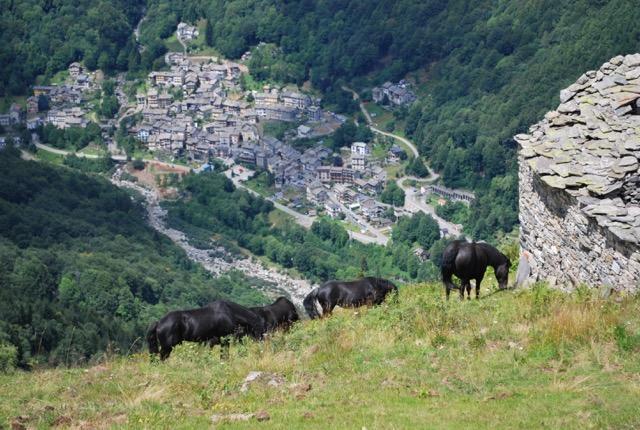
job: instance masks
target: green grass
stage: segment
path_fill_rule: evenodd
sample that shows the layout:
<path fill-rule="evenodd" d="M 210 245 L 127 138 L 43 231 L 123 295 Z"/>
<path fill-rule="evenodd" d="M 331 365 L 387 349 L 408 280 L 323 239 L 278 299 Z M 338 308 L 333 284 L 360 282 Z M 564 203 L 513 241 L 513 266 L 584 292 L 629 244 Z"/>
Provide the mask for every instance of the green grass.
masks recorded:
<path fill-rule="evenodd" d="M 390 164 L 383 168 L 386 171 L 388 180 L 395 180 L 397 174 L 404 171 L 404 169 L 408 163 L 406 162 L 401 162 L 403 163 L 395 164 Z"/>
<path fill-rule="evenodd" d="M 61 70 L 51 77 L 50 82 L 50 84 L 59 84 L 57 85 L 64 83 L 70 75 L 69 74 L 68 70 Z"/>
<path fill-rule="evenodd" d="M 199 35 L 196 39 L 186 42 L 189 50 L 189 53 L 194 55 L 213 56 L 220 57 L 219 52 L 215 48 L 207 46 L 205 41 L 206 21 L 205 19 L 200 19 L 196 24 L 198 28 Z"/>
<path fill-rule="evenodd" d="M 233 344 L 229 360 L 221 362 L 218 351 L 188 343 L 177 348 L 165 363 L 150 362 L 146 354 L 136 354 L 129 357 L 108 357 L 94 367 L 17 372 L 0 376 L 3 400 L 0 404 L 0 423 L 8 425 L 20 414 L 28 427 L 46 428 L 57 422 L 67 426 L 145 428 L 185 428 L 209 428 L 211 415 L 268 411 L 270 421 L 223 422 L 220 428 L 370 428 L 449 428 L 453 429 L 484 428 L 637 428 L 640 424 L 637 402 L 640 391 L 640 340 L 640 298 L 603 301 L 583 292 L 568 296 L 538 286 L 532 290 L 486 294 L 482 300 L 444 302 L 440 285 L 415 285 L 402 288 L 398 303 L 389 302 L 379 307 L 337 311 L 326 319 L 298 323 L 288 334 L 277 334 L 262 343 Z M 246 394 L 239 390 L 245 377 L 253 370 L 275 373 L 285 379 L 283 385 L 275 387 L 256 382 Z"/>
<path fill-rule="evenodd" d="M 426 197 L 426 203 L 431 206 L 434 207 L 438 206 L 438 204 L 439 200 L 443 199 L 443 198 L 433 193 L 429 193 Z"/>
<path fill-rule="evenodd" d="M 106 147 L 103 145 L 99 146 L 101 145 L 90 144 L 84 148 L 79 151 L 79 153 L 81 153 L 89 155 L 101 155 L 101 156 L 106 154 Z"/>
<path fill-rule="evenodd" d="M 295 221 L 292 216 L 276 208 L 276 209 L 270 212 L 268 216 L 270 224 L 274 227 L 278 228 L 286 225 Z"/>
<path fill-rule="evenodd" d="M 243 183 L 246 186 L 264 197 L 270 197 L 276 192 L 275 185 L 267 185 L 266 172 L 261 172 L 254 178 L 248 180 Z"/>
<path fill-rule="evenodd" d="M 0 113 L 8 113 L 10 106 L 14 103 L 18 104 L 25 109 L 26 105 L 26 96 L 5 96 L 0 98 Z"/>
<path fill-rule="evenodd" d="M 346 221 L 340 221 L 340 223 L 346 230 L 359 233 L 361 229 L 362 228 L 352 222 Z"/>
<path fill-rule="evenodd" d="M 178 40 L 175 32 L 173 34 L 166 39 L 162 40 L 165 46 L 169 52 L 183 52 L 183 47 Z"/>
<path fill-rule="evenodd" d="M 45 161 L 53 164 L 62 165 L 64 160 L 64 156 L 59 154 L 54 153 L 46 150 L 38 149 L 35 154 L 36 158 L 41 161 Z"/>

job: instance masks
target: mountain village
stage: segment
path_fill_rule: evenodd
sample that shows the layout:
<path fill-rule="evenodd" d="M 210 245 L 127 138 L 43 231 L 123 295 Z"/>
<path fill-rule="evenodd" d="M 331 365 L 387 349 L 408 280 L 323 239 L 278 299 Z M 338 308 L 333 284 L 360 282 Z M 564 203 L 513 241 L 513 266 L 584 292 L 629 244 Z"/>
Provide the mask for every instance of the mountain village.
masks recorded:
<path fill-rule="evenodd" d="M 430 213 L 440 224 L 442 236 L 459 235 L 462 228 L 439 218 L 425 200 L 426 194 L 434 194 L 443 205 L 446 199 L 470 203 L 474 197 L 472 193 L 450 189 L 431 183 L 405 187 L 421 203 L 396 207 L 380 202 L 380 195 L 388 181 L 397 181 L 404 188 L 402 180 L 388 175 L 406 160 L 405 149 L 387 137 L 385 150 L 374 158 L 372 149 L 376 142 L 353 142 L 337 154 L 323 144 L 322 137 L 330 135 L 346 121 L 347 117 L 322 109 L 322 99 L 291 87 L 265 86 L 258 90 L 244 90 L 240 79 L 250 71 L 245 64 L 210 56 L 189 56 L 185 53 L 169 52 L 164 57 L 167 70 L 149 72 L 145 83 L 137 88 L 135 97 L 124 95 L 122 78 L 117 79 L 116 93 L 121 106 L 117 118 L 99 122 L 103 137 L 112 155 L 123 156 L 122 150 L 114 144 L 111 130 L 120 125 L 152 156 L 164 160 L 182 160 L 199 172 L 213 169 L 210 160 L 217 159 L 225 165 L 237 186 L 246 187 L 245 181 L 266 172 L 270 186 L 263 196 L 288 207 L 304 218 L 303 225 L 310 225 L 309 220 L 323 213 L 351 224 L 350 234 L 360 241 L 387 244 L 393 223 L 398 217 L 420 211 Z M 47 124 L 63 129 L 74 127 L 86 128 L 97 117 L 91 113 L 103 77 L 100 71 L 89 72 L 79 63 L 71 63 L 64 83 L 34 86 L 33 95 L 26 100 L 26 112 L 17 104 L 12 105 L 9 113 L 0 116 L 0 124 L 7 126 L 24 124 L 30 132 Z M 373 101 L 394 106 L 410 105 L 417 98 L 406 81 L 395 83 L 388 82 L 372 90 Z M 281 140 L 264 131 L 267 123 L 283 123 L 291 125 Z M 176 35 L 186 42 L 197 36 L 197 29 L 180 24 Z M 311 145 L 295 145 L 298 140 L 310 141 Z"/>

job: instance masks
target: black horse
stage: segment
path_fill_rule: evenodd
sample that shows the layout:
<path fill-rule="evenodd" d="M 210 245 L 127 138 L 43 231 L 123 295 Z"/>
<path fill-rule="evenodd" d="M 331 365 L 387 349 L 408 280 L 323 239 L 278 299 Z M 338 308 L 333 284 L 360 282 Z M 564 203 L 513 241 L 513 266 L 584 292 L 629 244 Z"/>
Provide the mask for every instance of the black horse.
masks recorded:
<path fill-rule="evenodd" d="M 287 329 L 295 322 L 299 320 L 299 317 L 296 309 L 293 303 L 285 297 L 279 297 L 273 304 L 260 307 L 253 307 L 249 309 L 262 318 L 265 325 L 266 332 L 272 332 L 280 328 Z"/>
<path fill-rule="evenodd" d="M 331 313 L 335 306 L 350 307 L 355 307 L 374 304 L 377 305 L 383 302 L 387 294 L 391 292 L 395 292 L 397 298 L 398 288 L 392 282 L 381 278 L 367 277 L 353 281 L 329 281 L 314 290 L 304 299 L 303 304 L 310 318 L 313 319 Z"/>
<path fill-rule="evenodd" d="M 228 348 L 228 336 L 234 336 L 238 339 L 247 335 L 259 340 L 263 335 L 265 330 L 264 323 L 261 318 L 246 308 L 235 303 L 221 300 L 217 300 L 202 308 L 170 312 L 158 321 L 152 324 L 147 333 L 147 340 L 151 354 L 159 353 L 162 360 L 168 358 L 174 346 L 184 341 L 205 342 L 212 347 L 217 344 L 221 344 L 224 350 Z"/>
<path fill-rule="evenodd" d="M 470 299 L 471 289 L 470 279 L 476 279 L 476 298 L 479 298 L 480 285 L 483 279 L 487 266 L 492 266 L 499 284 L 499 288 L 503 289 L 507 287 L 510 262 L 508 258 L 494 247 L 485 243 L 471 243 L 457 240 L 449 244 L 443 252 L 441 270 L 442 278 L 446 291 L 446 298 L 449 299 L 451 289 L 459 289 L 452 281 L 452 274 L 461 279 L 460 294 L 461 299 L 464 299 L 464 292 L 466 288 L 468 298 Z"/>

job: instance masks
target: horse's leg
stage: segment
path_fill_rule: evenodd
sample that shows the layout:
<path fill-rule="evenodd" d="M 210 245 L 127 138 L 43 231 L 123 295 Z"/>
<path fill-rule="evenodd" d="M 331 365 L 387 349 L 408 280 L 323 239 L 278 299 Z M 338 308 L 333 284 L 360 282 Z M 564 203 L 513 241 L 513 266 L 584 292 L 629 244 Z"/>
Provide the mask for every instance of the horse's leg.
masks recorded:
<path fill-rule="evenodd" d="M 220 342 L 221 348 L 220 359 L 223 360 L 228 360 L 229 358 L 229 349 L 230 341 L 229 337 L 225 336 L 225 337 L 221 338 Z"/>
<path fill-rule="evenodd" d="M 448 285 L 446 287 L 445 285 L 446 295 L 446 300 L 448 301 L 449 299 L 451 288 L 450 289 Z"/>
<path fill-rule="evenodd" d="M 466 285 L 467 299 L 470 300 L 471 288 L 470 280 L 468 280 Z"/>
<path fill-rule="evenodd" d="M 219 343 L 219 341 L 218 337 L 215 337 L 215 336 L 210 339 L 209 338 L 208 344 L 210 348 L 212 348 Z"/>
<path fill-rule="evenodd" d="M 466 279 L 461 279 L 460 290 L 459 288 L 460 298 L 462 300 L 464 300 L 465 287 L 466 287 L 467 282 L 470 282 Z"/>
<path fill-rule="evenodd" d="M 475 290 L 476 294 L 476 299 L 479 299 L 480 287 L 481 283 L 483 279 L 483 277 L 482 275 L 477 278 L 476 279 L 476 286 Z"/>

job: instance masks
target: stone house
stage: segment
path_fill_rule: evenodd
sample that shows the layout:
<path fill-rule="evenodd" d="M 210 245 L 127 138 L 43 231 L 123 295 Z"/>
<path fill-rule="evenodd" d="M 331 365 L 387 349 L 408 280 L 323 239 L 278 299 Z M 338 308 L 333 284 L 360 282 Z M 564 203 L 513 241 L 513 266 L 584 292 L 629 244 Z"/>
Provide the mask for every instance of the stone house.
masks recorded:
<path fill-rule="evenodd" d="M 12 125 L 13 124 L 21 124 L 25 122 L 26 118 L 25 112 L 19 104 L 14 103 L 10 105 L 9 113 Z"/>
<path fill-rule="evenodd" d="M 311 106 L 311 98 L 307 95 L 301 93 L 289 91 L 285 91 L 281 94 L 281 98 L 284 105 L 288 107 L 292 107 L 296 108 L 300 110 L 304 110 L 310 106 Z"/>
<path fill-rule="evenodd" d="M 185 40 L 191 40 L 197 38 L 199 33 L 197 27 L 191 26 L 184 22 L 180 22 L 177 27 L 177 35 L 180 39 Z"/>
<path fill-rule="evenodd" d="M 307 200 L 312 203 L 317 205 L 321 205 L 325 203 L 328 199 L 328 194 L 326 189 L 318 182 L 314 182 L 306 186 L 306 192 Z"/>
<path fill-rule="evenodd" d="M 342 212 L 340 207 L 336 204 L 331 202 L 326 202 L 324 207 L 326 214 L 332 218 L 338 218 Z"/>
<path fill-rule="evenodd" d="M 323 183 L 331 182 L 340 184 L 341 183 L 353 184 L 355 177 L 354 171 L 352 169 L 343 167 L 321 166 L 316 169 L 316 176 L 319 181 Z"/>
<path fill-rule="evenodd" d="M 573 84 L 560 92 L 560 105 L 529 129 L 529 133 L 514 136 L 519 145 L 519 210 L 521 255 L 517 280 L 520 284 L 545 279 L 552 285 L 567 288 L 583 285 L 638 292 L 640 285 L 640 131 L 640 54 L 613 57 L 596 71 L 587 71 Z"/>
<path fill-rule="evenodd" d="M 349 188 L 344 184 L 336 184 L 333 188 L 334 193 L 335 193 L 338 200 L 342 203 L 346 205 L 356 202 L 357 195 L 354 191 Z"/>
<path fill-rule="evenodd" d="M 416 96 L 409 88 L 408 84 L 401 80 L 397 85 L 390 82 L 386 82 L 380 87 L 376 87 L 372 89 L 372 97 L 375 103 L 383 102 L 385 95 L 392 104 L 399 106 L 410 104 L 416 100 Z"/>
<path fill-rule="evenodd" d="M 310 121 L 315 122 L 321 121 L 322 117 L 322 109 L 318 106 L 312 105 L 314 106 L 309 106 L 306 111 L 308 120 Z"/>
<path fill-rule="evenodd" d="M 360 155 L 367 156 L 371 154 L 371 148 L 364 142 L 353 142 L 351 145 L 351 153 Z"/>
<path fill-rule="evenodd" d="M 70 76 L 75 79 L 76 78 L 82 73 L 83 73 L 83 68 L 80 63 L 76 62 L 74 62 L 69 65 L 68 70 Z"/>

